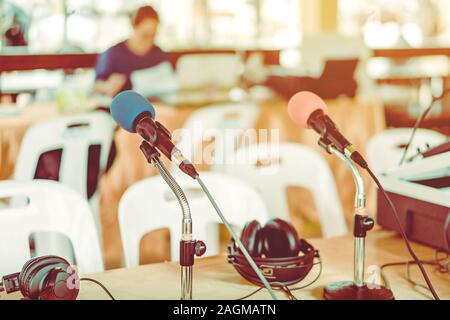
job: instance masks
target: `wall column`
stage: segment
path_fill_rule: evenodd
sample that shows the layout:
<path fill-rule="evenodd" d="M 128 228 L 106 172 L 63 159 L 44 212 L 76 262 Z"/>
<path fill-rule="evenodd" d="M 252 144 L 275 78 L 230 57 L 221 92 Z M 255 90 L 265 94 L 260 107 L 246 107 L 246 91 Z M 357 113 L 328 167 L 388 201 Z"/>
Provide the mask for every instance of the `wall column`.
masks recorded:
<path fill-rule="evenodd" d="M 302 31 L 304 35 L 311 35 L 321 33 L 332 33 L 337 32 L 338 1 L 339 0 L 298 0 L 301 1 L 301 11 Z"/>

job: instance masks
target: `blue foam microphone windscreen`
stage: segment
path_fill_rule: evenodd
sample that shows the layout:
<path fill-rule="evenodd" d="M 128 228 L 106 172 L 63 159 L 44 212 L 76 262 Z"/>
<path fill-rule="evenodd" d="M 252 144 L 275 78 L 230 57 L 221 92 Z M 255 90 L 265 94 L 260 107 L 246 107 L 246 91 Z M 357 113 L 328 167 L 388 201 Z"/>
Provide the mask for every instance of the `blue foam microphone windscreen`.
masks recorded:
<path fill-rule="evenodd" d="M 128 90 L 122 92 L 115 96 L 110 106 L 110 111 L 114 119 L 121 127 L 130 132 L 136 133 L 135 127 L 133 125 L 137 117 L 141 114 L 145 112 L 149 112 L 154 120 L 156 115 L 154 107 L 150 104 L 146 98 L 132 90 Z"/>

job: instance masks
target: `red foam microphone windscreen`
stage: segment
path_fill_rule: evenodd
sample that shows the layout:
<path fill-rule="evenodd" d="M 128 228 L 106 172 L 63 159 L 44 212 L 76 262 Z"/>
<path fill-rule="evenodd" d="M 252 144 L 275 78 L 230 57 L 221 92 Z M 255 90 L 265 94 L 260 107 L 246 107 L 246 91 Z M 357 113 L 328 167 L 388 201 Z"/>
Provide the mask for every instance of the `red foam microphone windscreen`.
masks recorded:
<path fill-rule="evenodd" d="M 328 109 L 324 101 L 320 97 L 315 94 L 311 92 L 305 91 L 301 91 L 292 96 L 288 103 L 288 112 L 290 117 L 293 121 L 299 125 L 304 128 L 308 128 L 307 122 L 311 114 L 315 111 L 319 109 L 323 110 L 324 114 L 328 114 Z"/>

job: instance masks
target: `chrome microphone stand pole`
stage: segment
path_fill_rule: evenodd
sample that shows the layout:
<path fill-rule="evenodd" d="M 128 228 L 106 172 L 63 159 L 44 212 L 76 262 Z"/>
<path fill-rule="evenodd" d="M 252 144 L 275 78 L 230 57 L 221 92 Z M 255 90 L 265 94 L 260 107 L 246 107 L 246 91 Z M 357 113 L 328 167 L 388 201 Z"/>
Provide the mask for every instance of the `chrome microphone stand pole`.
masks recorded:
<path fill-rule="evenodd" d="M 324 143 L 321 141 L 320 145 L 325 148 L 330 153 L 336 156 L 350 169 L 355 183 L 356 189 L 354 203 L 355 210 L 353 231 L 354 239 L 354 260 L 353 281 L 346 281 L 329 284 L 324 289 L 324 296 L 326 299 L 345 300 L 392 300 L 394 297 L 391 291 L 387 288 L 378 284 L 371 286 L 367 286 L 364 275 L 365 267 L 365 240 L 367 232 L 374 228 L 375 221 L 366 214 L 366 197 L 363 180 L 355 164 L 348 155 L 342 153 L 336 149 L 333 145 Z"/>
<path fill-rule="evenodd" d="M 366 197 L 363 180 L 358 170 L 353 161 L 333 147 L 329 150 L 347 165 L 353 176 L 356 188 L 354 203 L 355 212 L 354 225 L 354 284 L 358 287 L 364 286 L 365 253 L 365 235 L 360 232 L 361 226 L 367 231 L 373 228 L 375 222 L 365 214 L 366 202 Z"/>
<path fill-rule="evenodd" d="M 193 240 L 192 233 L 192 222 L 190 208 L 186 196 L 181 188 L 164 165 L 159 159 L 160 155 L 158 151 L 146 141 L 144 140 L 141 144 L 140 148 L 149 162 L 152 163 L 169 186 L 180 204 L 183 216 L 182 221 L 182 234 L 180 244 L 181 285 L 181 300 L 192 300 L 193 274 L 194 256 L 202 256 L 206 251 L 206 247 L 205 242 Z"/>

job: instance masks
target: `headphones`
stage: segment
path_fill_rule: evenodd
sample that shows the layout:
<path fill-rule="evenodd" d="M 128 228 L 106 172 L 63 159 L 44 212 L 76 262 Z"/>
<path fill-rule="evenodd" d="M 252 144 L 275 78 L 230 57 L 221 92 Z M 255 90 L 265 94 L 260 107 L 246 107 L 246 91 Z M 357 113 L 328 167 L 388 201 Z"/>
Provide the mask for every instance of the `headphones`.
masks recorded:
<path fill-rule="evenodd" d="M 258 221 L 254 220 L 247 223 L 241 233 L 240 240 L 254 260 L 257 266 L 262 272 L 271 286 L 278 287 L 284 287 L 292 285 L 299 282 L 305 278 L 315 264 L 314 259 L 320 258 L 319 253 L 314 247 L 305 240 L 299 238 L 295 229 L 289 222 L 276 218 L 278 219 L 269 220 L 263 228 Z M 232 241 L 228 248 L 228 262 L 232 264 L 240 275 L 249 281 L 260 286 L 264 286 L 261 282 L 234 241 Z"/>
<path fill-rule="evenodd" d="M 25 264 L 20 272 L 3 277 L 4 288 L 7 293 L 20 291 L 25 299 L 36 300 L 76 300 L 79 290 L 78 286 L 79 280 L 77 273 L 66 260 L 60 257 L 50 255 L 48 256 L 37 257 L 30 260 Z"/>

